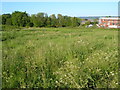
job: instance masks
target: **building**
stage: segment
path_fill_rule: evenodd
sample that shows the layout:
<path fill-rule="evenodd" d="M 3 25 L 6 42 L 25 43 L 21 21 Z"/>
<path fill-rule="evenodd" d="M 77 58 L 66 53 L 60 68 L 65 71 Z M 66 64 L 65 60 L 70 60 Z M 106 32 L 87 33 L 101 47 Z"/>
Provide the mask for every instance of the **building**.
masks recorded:
<path fill-rule="evenodd" d="M 107 18 L 100 18 L 99 21 L 99 25 L 100 27 L 113 28 L 120 28 L 120 18 L 116 17 L 107 17 L 109 18 L 105 17 Z"/>

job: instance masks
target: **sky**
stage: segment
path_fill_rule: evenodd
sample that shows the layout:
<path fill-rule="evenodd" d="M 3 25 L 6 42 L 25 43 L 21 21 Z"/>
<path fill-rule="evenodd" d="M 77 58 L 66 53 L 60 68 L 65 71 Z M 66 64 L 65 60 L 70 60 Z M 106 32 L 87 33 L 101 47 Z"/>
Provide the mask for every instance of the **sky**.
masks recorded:
<path fill-rule="evenodd" d="M 2 2 L 2 14 L 11 13 L 15 11 L 25 11 L 31 15 L 32 14 L 36 14 L 40 12 L 43 12 L 49 14 L 47 15 L 56 14 L 60 14 L 70 16 L 77 16 L 75 17 L 84 16 L 117 16 L 118 14 L 118 2 L 9 2 L 5 1 L 7 2 Z"/>
<path fill-rule="evenodd" d="M 118 2 L 120 0 L 0 0 L 3 2 L 74 2 L 72 1 L 77 2 Z"/>

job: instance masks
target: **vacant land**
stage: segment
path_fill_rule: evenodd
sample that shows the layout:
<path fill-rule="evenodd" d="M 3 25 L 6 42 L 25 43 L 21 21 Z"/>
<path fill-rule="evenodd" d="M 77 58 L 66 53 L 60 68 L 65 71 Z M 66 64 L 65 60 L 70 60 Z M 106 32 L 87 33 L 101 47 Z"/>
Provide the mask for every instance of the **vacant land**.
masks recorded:
<path fill-rule="evenodd" d="M 16 88 L 45 87 L 43 88 L 52 87 L 58 87 L 65 88 L 63 87 L 74 88 L 117 88 L 118 86 L 118 34 L 117 36 L 118 32 L 117 30 L 109 29 L 87 28 L 40 28 L 36 29 L 32 28 L 33 29 L 26 29 L 18 31 L 12 30 L 14 31 L 3 31 L 2 44 L 3 42 L 3 51 L 2 56 L 3 54 L 2 64 L 3 62 L 2 69 L 2 80 L 3 88 Z"/>

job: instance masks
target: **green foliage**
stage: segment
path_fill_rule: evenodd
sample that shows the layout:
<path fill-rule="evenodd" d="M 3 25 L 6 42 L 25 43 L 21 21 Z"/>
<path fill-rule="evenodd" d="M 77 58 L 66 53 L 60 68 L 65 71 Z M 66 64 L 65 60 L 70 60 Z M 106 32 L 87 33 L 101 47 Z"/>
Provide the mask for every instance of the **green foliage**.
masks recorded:
<path fill-rule="evenodd" d="M 91 23 L 92 22 L 88 21 L 84 24 L 86 25 L 90 25 Z"/>
<path fill-rule="evenodd" d="M 2 24 L 5 25 L 5 24 L 8 25 L 12 25 L 11 21 L 12 23 L 11 18 L 11 14 L 3 14 L 2 17 Z"/>
<path fill-rule="evenodd" d="M 118 86 L 118 50 L 117 48 L 118 44 L 117 35 L 118 31 L 110 29 L 106 29 L 102 30 L 103 29 L 87 28 L 80 27 L 82 28 L 43 28 L 37 29 L 39 28 L 34 28 L 26 29 L 18 31 L 14 30 L 10 31 L 3 31 L 3 39 L 2 37 L 3 48 L 2 53 L 3 51 L 2 62 L 2 87 L 5 88 L 36 88 L 41 87 L 46 88 L 50 87 L 53 88 L 57 87 L 66 88 L 92 88 L 90 89 L 97 88 L 117 88 Z"/>
<path fill-rule="evenodd" d="M 2 25 L 2 15 L 0 15 L 0 25 Z"/>
<path fill-rule="evenodd" d="M 67 17 L 69 16 L 63 16 L 60 14 L 58 14 L 57 18 L 58 16 L 58 27 L 63 27 L 67 26 L 67 22 L 70 20 L 67 20 Z"/>
<path fill-rule="evenodd" d="M 15 11 L 11 14 L 3 14 L 2 17 L 2 24 L 5 25 L 9 25 L 21 27 L 68 27 L 70 26 L 75 27 L 80 25 L 81 21 L 81 19 L 76 17 L 62 16 L 64 15 L 58 14 L 56 18 L 55 14 L 53 14 L 49 16 L 48 17 L 47 13 L 41 13 L 41 12 L 36 14 L 32 14 L 30 17 L 26 12 Z"/>
<path fill-rule="evenodd" d="M 57 20 L 55 14 L 53 14 L 50 16 L 51 20 L 51 27 L 56 27 L 57 25 Z"/>
<path fill-rule="evenodd" d="M 78 18 L 74 17 L 71 18 L 72 26 L 72 27 L 76 27 L 80 25 L 80 20 L 79 22 Z"/>
<path fill-rule="evenodd" d="M 6 21 L 6 25 L 12 25 L 12 19 L 10 18 L 9 17 Z"/>
<path fill-rule="evenodd" d="M 38 26 L 40 27 L 44 27 L 45 23 L 45 14 L 43 13 L 39 13 L 36 15 L 36 19 L 38 22 Z"/>
<path fill-rule="evenodd" d="M 49 27 L 51 26 L 51 18 L 49 16 L 46 21 L 46 26 Z"/>
<path fill-rule="evenodd" d="M 1 25 L 2 31 L 16 31 L 14 30 L 18 31 L 21 30 L 22 27 L 15 26 L 7 25 Z"/>
<path fill-rule="evenodd" d="M 27 22 L 31 22 L 30 21 L 28 17 L 28 14 L 26 12 L 22 12 L 16 11 L 12 13 L 12 24 L 15 26 L 20 26 L 24 27 L 29 23 Z"/>

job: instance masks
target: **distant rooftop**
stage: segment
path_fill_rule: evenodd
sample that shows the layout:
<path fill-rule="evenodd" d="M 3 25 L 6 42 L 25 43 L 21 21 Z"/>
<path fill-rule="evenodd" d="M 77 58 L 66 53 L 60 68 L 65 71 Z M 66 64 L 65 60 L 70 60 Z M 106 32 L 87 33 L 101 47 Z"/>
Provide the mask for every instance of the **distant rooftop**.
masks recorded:
<path fill-rule="evenodd" d="M 120 19 L 119 17 L 101 17 L 98 19 Z"/>

